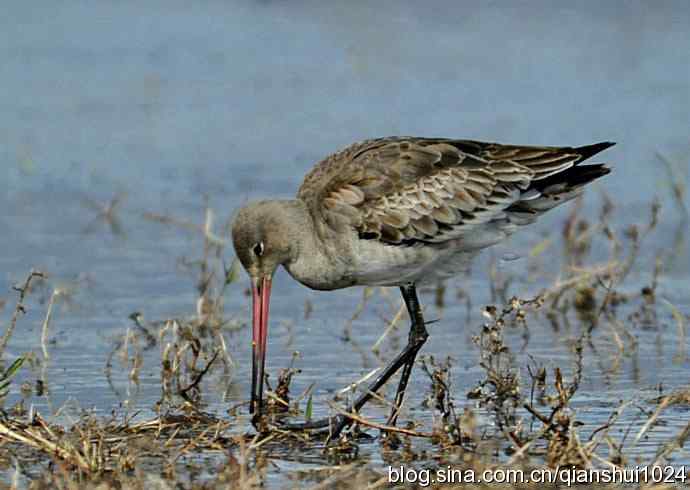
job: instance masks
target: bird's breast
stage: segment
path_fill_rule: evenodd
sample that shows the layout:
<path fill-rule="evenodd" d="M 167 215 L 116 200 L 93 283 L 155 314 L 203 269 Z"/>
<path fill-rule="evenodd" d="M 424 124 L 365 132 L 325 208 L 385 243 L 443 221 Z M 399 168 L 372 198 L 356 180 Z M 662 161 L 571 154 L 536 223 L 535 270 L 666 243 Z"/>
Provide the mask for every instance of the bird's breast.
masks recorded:
<path fill-rule="evenodd" d="M 368 240 L 354 237 L 343 236 L 340 241 L 325 241 L 314 247 L 309 247 L 308 252 L 300 255 L 297 259 L 284 265 L 292 277 L 309 288 L 319 290 L 334 290 L 358 285 L 381 286 L 397 286 L 409 283 L 423 283 L 451 277 L 465 271 L 474 253 L 463 250 L 460 238 L 441 243 L 409 245 L 388 244 L 375 239 Z"/>
<path fill-rule="evenodd" d="M 326 250 L 322 247 L 310 249 L 308 253 L 303 254 L 295 260 L 283 265 L 289 274 L 296 280 L 309 288 L 317 290 L 330 290 L 339 289 L 355 285 L 354 280 L 348 272 L 350 268 L 347 264 L 346 257 L 341 254 L 339 255 L 337 250 Z"/>
<path fill-rule="evenodd" d="M 442 247 L 428 246 L 412 246 L 387 244 L 376 240 L 360 240 L 356 249 L 357 253 L 353 261 L 352 275 L 357 284 L 366 285 L 394 286 L 419 281 L 421 273 L 442 254 Z"/>

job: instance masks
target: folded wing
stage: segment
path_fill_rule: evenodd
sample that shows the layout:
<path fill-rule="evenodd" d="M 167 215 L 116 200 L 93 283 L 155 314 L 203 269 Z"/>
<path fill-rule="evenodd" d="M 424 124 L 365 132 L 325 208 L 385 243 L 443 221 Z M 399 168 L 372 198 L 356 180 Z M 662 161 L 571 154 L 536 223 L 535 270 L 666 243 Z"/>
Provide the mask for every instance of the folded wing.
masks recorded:
<path fill-rule="evenodd" d="M 577 148 L 565 147 L 539 147 L 504 145 L 467 140 L 418 138 L 384 138 L 355 144 L 325 159 L 307 175 L 297 195 L 307 203 L 312 212 L 321 215 L 330 228 L 353 227 L 362 239 L 378 240 L 392 244 L 436 243 L 468 235 L 487 223 L 503 221 L 507 224 L 519 225 L 531 222 L 540 214 L 576 196 L 587 183 L 609 172 L 604 165 L 578 165 L 584 160 L 613 145 L 607 142 Z"/>

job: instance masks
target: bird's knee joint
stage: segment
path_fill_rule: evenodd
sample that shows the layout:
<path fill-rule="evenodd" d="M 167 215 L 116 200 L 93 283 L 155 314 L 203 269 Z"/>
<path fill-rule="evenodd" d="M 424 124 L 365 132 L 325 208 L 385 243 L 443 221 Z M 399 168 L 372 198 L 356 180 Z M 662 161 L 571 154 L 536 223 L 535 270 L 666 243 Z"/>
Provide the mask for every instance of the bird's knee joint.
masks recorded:
<path fill-rule="evenodd" d="M 421 345 L 425 343 L 425 342 L 428 338 L 429 334 L 426 332 L 422 332 L 418 333 L 415 333 L 411 334 L 409 339 L 409 343 L 416 345 Z"/>

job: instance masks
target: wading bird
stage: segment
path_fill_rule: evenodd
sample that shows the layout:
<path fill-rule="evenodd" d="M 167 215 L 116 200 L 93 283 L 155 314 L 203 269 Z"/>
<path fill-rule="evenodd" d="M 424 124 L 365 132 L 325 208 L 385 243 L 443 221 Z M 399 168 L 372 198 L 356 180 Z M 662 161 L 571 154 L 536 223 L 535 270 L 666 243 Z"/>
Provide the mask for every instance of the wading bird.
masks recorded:
<path fill-rule="evenodd" d="M 253 310 L 253 360 L 250 410 L 255 427 L 261 416 L 271 281 L 278 266 L 282 265 L 294 279 L 312 289 L 331 290 L 362 285 L 399 287 L 411 320 L 408 344 L 347 410 L 357 411 L 402 367 L 394 408 L 388 422 L 394 425 L 417 354 L 428 337 L 415 286 L 448 278 L 462 272 L 481 249 L 500 242 L 522 225 L 533 223 L 539 215 L 581 193 L 585 185 L 611 171 L 602 164 L 579 165 L 583 161 L 614 144 L 606 142 L 580 147 L 539 147 L 506 145 L 476 141 L 438 138 L 391 137 L 358 142 L 322 160 L 306 176 L 295 199 L 255 201 L 240 209 L 233 224 L 232 235 L 236 254 L 251 279 Z M 289 428 L 319 429 L 328 427 L 335 438 L 352 420 L 341 415 L 329 419 L 301 424 L 285 424 Z"/>

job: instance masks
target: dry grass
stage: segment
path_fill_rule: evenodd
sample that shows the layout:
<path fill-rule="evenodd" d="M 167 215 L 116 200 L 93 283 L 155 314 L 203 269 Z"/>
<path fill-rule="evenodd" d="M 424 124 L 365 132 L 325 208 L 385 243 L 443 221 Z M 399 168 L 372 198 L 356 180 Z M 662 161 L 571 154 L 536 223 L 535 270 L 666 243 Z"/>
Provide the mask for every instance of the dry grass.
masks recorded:
<path fill-rule="evenodd" d="M 7 475 L 0 487 L 61 488 L 258 488 L 274 470 L 271 459 L 299 459 L 309 452 L 323 464 L 317 470 L 289 472 L 284 485 L 302 488 L 387 488 L 388 474 L 358 455 L 360 444 L 371 444 L 356 436 L 361 432 L 379 434 L 380 459 L 387 464 L 440 468 L 450 465 L 459 470 L 558 468 L 621 468 L 640 462 L 634 451 L 674 406 L 690 405 L 690 387 L 645 400 L 638 396 L 621 402 L 600 427 L 589 427 L 573 403 L 585 377 L 585 351 L 590 352 L 605 373 L 616 373 L 623 359 L 638 350 L 634 329 L 656 327 L 662 311 L 671 312 L 678 337 L 684 346 L 686 317 L 673 305 L 659 297 L 658 289 L 665 259 L 663 248 L 655 255 L 648 284 L 636 292 L 625 287 L 628 276 L 641 270 L 640 253 L 659 221 L 659 205 L 653 202 L 647 222 L 616 233 L 611 220 L 615 207 L 607 198 L 596 221 L 584 219 L 577 204 L 562 226 L 562 267 L 556 275 L 538 265 L 544 254 L 553 252 L 555 239 L 547 238 L 530 253 L 530 274 L 547 277 L 549 285 L 529 300 L 507 294 L 517 281 L 492 274 L 491 295 L 499 304 L 482 308 L 485 323 L 473 329 L 477 361 L 483 373 L 472 390 L 462 395 L 453 389 L 453 360 L 424 356 L 419 363 L 430 384 L 422 406 L 429 416 L 423 421 L 408 417 L 399 427 L 389 427 L 361 414 L 346 414 L 339 400 L 365 383 L 375 370 L 337 395 L 330 408 L 355 420 L 353 434 L 325 447 L 325 435 L 282 430 L 273 422 L 287 416 L 310 419 L 313 402 L 313 385 L 298 394 L 291 391 L 291 381 L 301 373 L 292 363 L 279 373 L 274 386 L 268 384 L 269 419 L 260 434 L 245 433 L 247 428 L 235 405 L 221 418 L 203 412 L 208 377 L 212 377 L 228 390 L 236 368 L 223 334 L 242 327 L 228 320 L 222 299 L 239 272 L 236 261 L 228 267 L 223 261 L 227 232 L 214 233 L 214 213 L 208 209 L 203 225 L 147 213 L 147 219 L 201 233 L 205 240 L 201 259 L 181 264 L 196 275 L 198 298 L 196 311 L 186 317 L 147 321 L 135 311 L 106 361 L 106 377 L 119 367 L 126 370 L 131 383 L 138 384 L 144 351 L 159 352 L 161 397 L 156 406 L 158 416 L 147 421 L 134 417 L 99 417 L 87 412 L 69 426 L 50 423 L 33 409 L 0 414 L 0 465 Z M 530 332 L 538 321 L 552 326 L 553 336 L 564 330 L 575 333 L 569 365 L 544 365 L 529 356 Z M 641 464 L 664 464 L 682 452 L 690 431 L 690 423 L 659 445 L 653 456 Z M 25 308 L 32 281 L 45 275 L 32 271 L 17 291 L 20 297 L 0 343 L 0 358 Z M 383 345 L 404 321 L 401 305 L 384 297 L 389 308 L 382 316 L 388 326 L 373 349 L 380 362 Z M 53 306 L 60 296 L 59 288 L 51 294 L 46 309 L 41 346 L 45 364 L 50 358 L 47 341 Z M 343 330 L 346 340 L 353 342 L 349 326 L 361 315 L 375 292 L 369 288 Z M 617 429 L 628 410 L 641 413 L 621 436 Z M 437 308 L 445 307 L 446 286 L 434 290 Z M 517 351 L 507 337 L 521 331 L 522 344 Z M 602 345 L 614 346 L 612 358 L 598 353 Z M 592 261 L 593 251 L 609 250 L 606 258 Z M 687 357 L 684 347 L 674 354 L 680 363 Z M 474 484 L 465 488 L 502 488 L 498 485 Z M 466 291 L 460 291 L 469 311 L 472 303 Z M 378 403 L 392 404 L 378 392 Z M 305 318 L 311 314 L 311 304 L 305 304 Z M 537 488 L 526 483 L 511 488 Z"/>

